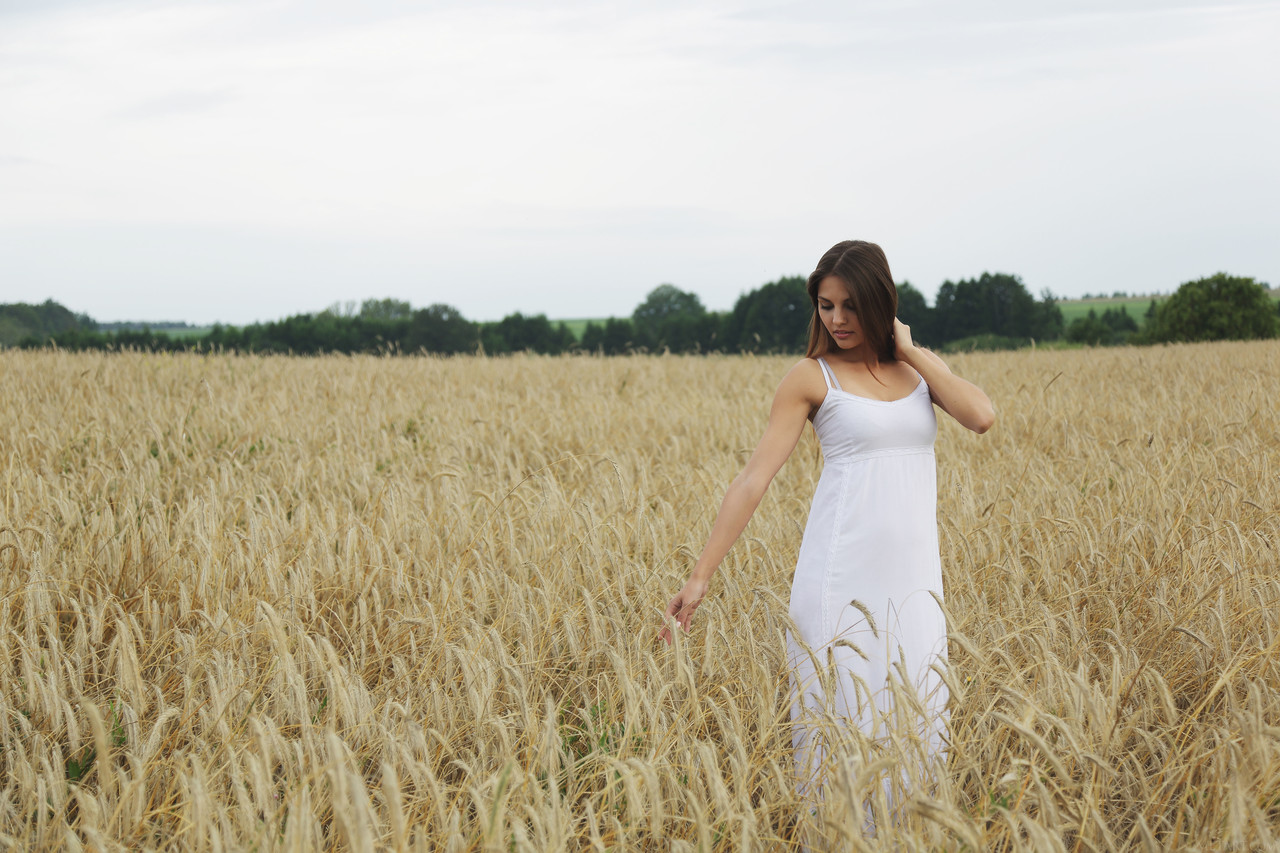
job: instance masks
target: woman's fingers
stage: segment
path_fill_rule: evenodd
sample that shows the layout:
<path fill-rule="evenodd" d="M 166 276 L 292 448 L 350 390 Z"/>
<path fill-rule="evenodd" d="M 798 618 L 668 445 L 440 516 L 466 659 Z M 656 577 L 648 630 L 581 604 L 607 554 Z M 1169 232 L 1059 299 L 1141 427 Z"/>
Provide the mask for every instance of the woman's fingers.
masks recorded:
<path fill-rule="evenodd" d="M 681 596 L 677 596 L 669 604 L 666 611 L 666 615 L 673 618 L 684 631 L 688 631 L 693 613 L 697 606 L 697 602 L 686 604 Z M 669 623 L 660 630 L 659 637 L 669 645 L 673 642 Z"/>
<path fill-rule="evenodd" d="M 669 602 L 665 612 L 666 616 L 673 618 L 680 627 L 687 632 L 690 626 L 693 613 L 701 603 L 706 592 L 706 584 L 691 581 L 674 597 Z M 671 640 L 670 627 L 668 623 L 660 632 L 661 639 L 670 644 Z"/>
<path fill-rule="evenodd" d="M 682 600 L 684 599 L 678 599 L 672 602 L 672 606 L 669 610 L 669 615 L 673 617 L 681 626 L 687 629 L 690 617 L 694 608 Z"/>
<path fill-rule="evenodd" d="M 680 595 L 676 595 L 669 603 L 664 614 L 670 618 L 674 618 L 676 622 L 687 630 L 687 625 L 680 620 L 680 613 L 683 607 L 683 603 Z M 659 637 L 669 645 L 673 642 L 669 623 L 660 630 Z"/>
<path fill-rule="evenodd" d="M 894 343 L 896 354 L 900 356 L 904 354 L 913 348 L 914 344 L 911 334 L 910 327 L 905 324 L 899 319 L 895 317 L 893 328 Z"/>
<path fill-rule="evenodd" d="M 659 633 L 659 638 L 668 645 L 672 645 L 672 631 L 669 624 L 663 627 Z M 688 632 L 689 628 L 689 616 L 687 615 L 682 618 L 677 617 L 676 622 L 683 631 Z"/>

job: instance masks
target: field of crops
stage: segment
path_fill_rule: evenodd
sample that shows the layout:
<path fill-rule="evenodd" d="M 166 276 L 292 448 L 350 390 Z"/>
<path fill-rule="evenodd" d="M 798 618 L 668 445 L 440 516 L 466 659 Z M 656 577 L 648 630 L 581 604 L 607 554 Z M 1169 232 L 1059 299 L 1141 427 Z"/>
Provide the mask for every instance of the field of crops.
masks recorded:
<path fill-rule="evenodd" d="M 938 437 L 940 534 L 951 628 L 951 747 L 945 772 L 890 815 L 876 773 L 892 771 L 895 747 L 851 739 L 833 754 L 829 790 L 817 807 L 797 795 L 792 772 L 783 638 L 791 570 L 822 459 L 809 430 L 715 580 L 692 633 L 671 649 L 654 641 L 661 613 L 706 537 L 723 491 L 758 439 L 774 387 L 792 359 L 736 357 L 313 358 L 0 352 L 0 847 L 28 849 L 685 850 L 890 849 L 1052 850 L 1273 849 L 1280 838 L 1280 342 L 954 355 L 952 368 L 986 388 L 999 412 L 994 430 L 979 437 L 944 419 Z M 860 833 L 869 808 L 877 835 Z"/>

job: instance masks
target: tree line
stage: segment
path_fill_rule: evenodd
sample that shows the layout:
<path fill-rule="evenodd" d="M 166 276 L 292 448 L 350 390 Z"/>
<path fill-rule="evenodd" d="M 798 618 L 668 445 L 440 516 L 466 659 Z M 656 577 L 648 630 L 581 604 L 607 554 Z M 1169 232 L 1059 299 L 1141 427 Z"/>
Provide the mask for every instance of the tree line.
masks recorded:
<path fill-rule="evenodd" d="M 696 294 L 665 283 L 651 290 L 630 316 L 587 323 L 579 339 L 564 322 L 552 322 L 543 314 L 514 313 L 494 322 L 472 322 L 450 305 L 439 303 L 417 309 L 398 299 L 374 299 L 242 327 L 215 325 L 207 334 L 177 336 L 149 329 L 102 329 L 87 315 L 76 315 L 57 303 L 0 305 L 0 346 L 42 347 L 52 345 L 71 350 L 135 348 L 166 351 L 209 350 L 267 353 L 507 353 L 523 351 L 551 354 L 578 351 L 608 354 L 650 352 L 803 353 L 812 309 L 802 276 L 780 278 L 741 295 L 729 312 L 708 311 Z M 1047 291 L 1034 298 L 1018 275 L 984 273 L 976 278 L 943 282 L 931 307 L 920 291 L 908 282 L 898 284 L 899 316 L 918 341 L 944 349 L 1007 349 L 1060 339 L 1092 345 L 1273 337 L 1280 333 L 1280 311 L 1263 283 L 1223 273 L 1186 283 L 1163 302 L 1152 301 L 1140 325 L 1123 307 L 1110 308 L 1065 322 L 1057 299 Z"/>

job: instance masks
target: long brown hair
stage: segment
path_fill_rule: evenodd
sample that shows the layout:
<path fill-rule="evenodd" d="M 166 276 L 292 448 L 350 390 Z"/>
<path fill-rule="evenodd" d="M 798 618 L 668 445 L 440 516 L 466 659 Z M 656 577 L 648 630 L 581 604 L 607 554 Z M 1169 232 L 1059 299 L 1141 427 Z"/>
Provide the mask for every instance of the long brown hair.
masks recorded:
<path fill-rule="evenodd" d="M 839 348 L 818 315 L 818 289 L 823 280 L 833 275 L 844 283 L 853 304 L 865 341 L 880 361 L 894 361 L 893 323 L 897 312 L 897 294 L 886 256 L 879 245 L 865 241 L 847 240 L 836 244 L 821 257 L 816 268 L 808 277 L 807 290 L 814 312 L 811 318 L 806 357 L 813 358 Z"/>

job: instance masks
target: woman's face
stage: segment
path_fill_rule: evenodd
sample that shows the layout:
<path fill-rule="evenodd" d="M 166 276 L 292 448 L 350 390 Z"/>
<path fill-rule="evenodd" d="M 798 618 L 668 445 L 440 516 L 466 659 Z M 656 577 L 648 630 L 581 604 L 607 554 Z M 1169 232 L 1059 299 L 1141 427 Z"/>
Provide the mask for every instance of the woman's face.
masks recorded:
<path fill-rule="evenodd" d="M 841 279 L 833 275 L 825 277 L 820 283 L 817 291 L 818 311 L 821 321 L 841 350 L 849 350 L 857 347 L 863 343 L 862 331 L 847 288 Z"/>

